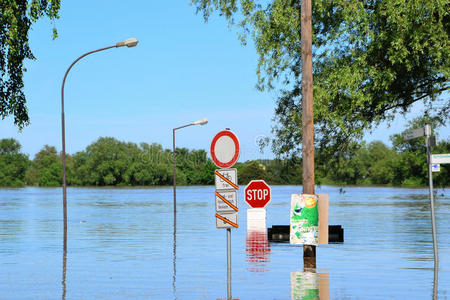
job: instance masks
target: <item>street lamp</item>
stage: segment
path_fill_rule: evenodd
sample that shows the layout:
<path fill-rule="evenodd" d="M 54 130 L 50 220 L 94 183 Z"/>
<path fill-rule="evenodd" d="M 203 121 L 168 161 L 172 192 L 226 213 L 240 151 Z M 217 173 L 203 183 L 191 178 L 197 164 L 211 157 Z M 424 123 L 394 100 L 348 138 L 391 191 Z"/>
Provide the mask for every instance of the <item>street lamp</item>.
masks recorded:
<path fill-rule="evenodd" d="M 118 42 L 114 45 L 102 48 L 88 52 L 84 54 L 79 57 L 70 65 L 65 74 L 63 79 L 61 91 L 61 108 L 62 138 L 62 158 L 63 180 L 63 203 L 64 225 L 64 250 L 68 249 L 67 248 L 67 239 L 66 241 L 67 233 L 67 197 L 66 188 L 67 190 L 66 181 L 66 163 L 65 140 L 65 126 L 64 103 L 64 87 L 67 75 L 71 69 L 78 61 L 84 57 L 93 53 L 99 52 L 104 50 L 126 46 L 129 48 L 137 45 L 139 41 L 135 38 L 131 38 L 124 41 Z"/>
<path fill-rule="evenodd" d="M 186 125 L 181 126 L 173 129 L 173 188 L 174 198 L 173 202 L 174 206 L 174 225 L 173 238 L 174 236 L 173 253 L 173 287 L 175 293 L 176 275 L 176 163 L 175 142 L 175 134 L 176 130 L 190 126 L 197 125 L 204 125 L 208 123 L 208 121 L 206 118 L 199 120 Z"/>
<path fill-rule="evenodd" d="M 206 118 L 199 120 L 189 124 L 178 127 L 173 129 L 173 188 L 174 202 L 173 200 L 174 206 L 174 228 L 176 228 L 176 163 L 175 142 L 175 134 L 176 130 L 190 126 L 197 125 L 204 125 L 208 123 L 208 121 Z"/>

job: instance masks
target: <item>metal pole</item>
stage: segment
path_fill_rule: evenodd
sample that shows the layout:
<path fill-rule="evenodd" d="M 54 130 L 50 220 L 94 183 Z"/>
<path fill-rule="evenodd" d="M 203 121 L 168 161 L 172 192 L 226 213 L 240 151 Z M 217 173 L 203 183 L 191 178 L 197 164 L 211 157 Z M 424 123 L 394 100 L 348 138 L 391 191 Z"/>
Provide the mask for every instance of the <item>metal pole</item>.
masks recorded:
<path fill-rule="evenodd" d="M 174 213 L 173 217 L 174 219 L 174 233 L 176 230 L 176 162 L 175 143 L 175 133 L 176 129 L 173 129 L 173 191 L 174 201 L 173 199 Z"/>
<path fill-rule="evenodd" d="M 232 280 L 231 275 L 231 267 L 232 269 L 231 262 L 231 229 L 229 228 L 227 228 L 227 299 L 230 300 L 232 299 L 232 295 L 231 280 Z"/>
<path fill-rule="evenodd" d="M 203 124 L 207 123 L 207 119 L 203 119 L 201 123 L 196 122 L 178 127 L 174 128 L 173 129 L 173 211 L 174 209 L 173 216 L 173 227 L 174 225 L 173 232 L 174 241 L 173 252 L 173 284 L 174 296 L 176 292 L 176 226 L 177 223 L 176 218 L 176 164 L 176 146 L 175 140 L 176 130 L 190 126 L 200 124 L 204 125 Z"/>
<path fill-rule="evenodd" d="M 174 230 L 176 230 L 176 156 L 175 149 L 176 151 L 175 144 L 175 136 L 176 130 L 190 126 L 194 125 L 196 125 L 192 123 L 190 124 L 184 125 L 173 129 L 173 194 L 174 200 L 173 198 L 174 212 L 174 216 L 173 214 L 174 220 Z"/>
<path fill-rule="evenodd" d="M 174 240 L 173 253 L 173 287 L 174 295 L 175 299 L 176 291 L 176 163 L 175 142 L 175 133 L 176 129 L 173 129 L 173 188 L 174 198 L 173 205 L 174 209 L 173 216 L 174 221 L 173 222 L 173 236 Z"/>
<path fill-rule="evenodd" d="M 79 57 L 70 65 L 65 74 L 63 79 L 61 91 L 61 110 L 62 146 L 62 153 L 61 155 L 62 159 L 63 179 L 62 177 L 63 197 L 63 208 L 64 230 L 64 236 L 68 237 L 67 236 L 67 195 L 66 172 L 66 153 L 65 148 L 66 150 L 65 143 L 65 125 L 64 102 L 64 88 L 66 79 L 68 74 L 71 69 L 79 60 L 88 55 L 108 49 L 117 47 L 117 45 L 113 45 L 88 52 L 84 54 Z M 63 250 L 67 250 L 67 244 L 65 241 Z"/>
<path fill-rule="evenodd" d="M 426 141 L 427 151 L 428 175 L 429 173 L 429 186 L 430 204 L 431 210 L 432 232 L 433 239 L 434 257 L 434 261 L 435 267 L 438 266 L 438 258 L 437 241 L 436 232 L 435 215 L 434 204 L 433 181 L 432 175 L 431 152 L 431 125 L 427 124 L 425 126 Z"/>
<path fill-rule="evenodd" d="M 312 13 L 311 0 L 301 0 L 301 33 L 302 55 L 302 132 L 303 136 L 302 141 L 302 158 L 303 172 L 302 176 L 303 180 L 303 193 L 308 194 L 315 194 L 314 169 L 314 154 L 313 101 L 313 85 L 312 62 Z M 315 246 L 311 245 L 304 245 L 304 250 L 303 254 L 304 258 L 309 257 L 315 258 Z"/>

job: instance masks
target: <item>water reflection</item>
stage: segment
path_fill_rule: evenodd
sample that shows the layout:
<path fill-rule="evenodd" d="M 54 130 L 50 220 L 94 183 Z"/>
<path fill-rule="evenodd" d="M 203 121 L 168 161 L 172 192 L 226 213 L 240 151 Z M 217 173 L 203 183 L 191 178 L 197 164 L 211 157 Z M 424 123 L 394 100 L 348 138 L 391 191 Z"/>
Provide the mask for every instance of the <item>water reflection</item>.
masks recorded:
<path fill-rule="evenodd" d="M 173 238 L 173 275 L 172 282 L 174 299 L 178 299 L 176 297 L 176 246 L 176 215 L 174 215 L 174 219 Z"/>
<path fill-rule="evenodd" d="M 291 300 L 326 300 L 330 299 L 329 286 L 329 273 L 316 273 L 314 268 L 304 272 L 292 272 L 290 277 L 291 281 Z"/>
<path fill-rule="evenodd" d="M 268 271 L 266 267 L 270 261 L 270 251 L 271 253 L 270 245 L 268 241 L 266 225 L 266 212 L 264 208 L 247 209 L 247 223 L 246 246 L 246 259 L 252 267 L 247 269 L 251 272 L 255 272 L 259 273 Z"/>
<path fill-rule="evenodd" d="M 246 240 L 246 259 L 253 267 L 247 269 L 251 272 L 265 272 L 269 270 L 266 267 L 270 261 L 270 251 L 271 253 L 270 245 L 267 238 L 267 232 L 262 230 L 251 230 L 247 231 Z"/>
<path fill-rule="evenodd" d="M 305 256 L 303 257 L 304 265 L 304 270 L 306 271 L 310 271 L 310 270 L 315 272 L 316 266 L 316 257 L 314 253 L 314 256 Z"/>
<path fill-rule="evenodd" d="M 67 232 L 64 232 L 63 243 L 63 257 L 62 276 L 62 299 L 65 300 L 66 298 L 66 274 L 67 256 Z"/>
<path fill-rule="evenodd" d="M 438 266 L 436 263 L 434 266 L 434 272 L 433 289 L 433 300 L 437 300 L 438 298 Z"/>
<path fill-rule="evenodd" d="M 0 218 L 0 242 L 4 245 L 18 241 L 23 237 L 25 233 L 25 229 L 24 229 L 26 225 L 24 221 L 19 220 L 3 219 Z M 15 252 L 12 250 L 8 251 L 2 250 L 4 251 L 12 254 Z M 3 209 L 2 207 L 2 211 L 5 212 Z"/>

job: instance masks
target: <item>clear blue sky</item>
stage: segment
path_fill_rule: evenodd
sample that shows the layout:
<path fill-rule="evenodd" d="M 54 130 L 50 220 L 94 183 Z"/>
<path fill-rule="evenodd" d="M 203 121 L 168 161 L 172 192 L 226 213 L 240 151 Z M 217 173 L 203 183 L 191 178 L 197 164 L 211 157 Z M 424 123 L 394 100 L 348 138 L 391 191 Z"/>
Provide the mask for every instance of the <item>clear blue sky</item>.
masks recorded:
<path fill-rule="evenodd" d="M 37 61 L 26 61 L 27 72 L 24 79 L 31 124 L 20 132 L 14 127 L 12 117 L 0 121 L 0 138 L 16 138 L 23 146 L 22 150 L 32 158 L 45 144 L 54 145 L 61 151 L 61 84 L 66 68 L 81 54 L 132 37 L 139 38 L 139 45 L 134 48 L 118 48 L 90 55 L 76 64 L 69 74 L 65 87 L 66 137 L 67 152 L 71 154 L 81 150 L 101 136 L 111 136 L 123 141 L 157 143 L 162 144 L 164 148 L 172 148 L 172 128 L 180 126 L 205 117 L 209 119 L 209 125 L 190 127 L 177 131 L 177 147 L 186 147 L 190 149 L 208 149 L 213 136 L 219 131 L 227 127 L 231 128 L 239 137 L 242 149 L 240 161 L 259 158 L 273 157 L 270 152 L 261 154 L 254 140 L 260 136 L 270 136 L 275 105 L 276 93 L 260 93 L 255 89 L 257 56 L 253 45 L 242 46 L 238 40 L 235 31 L 231 30 L 223 18 L 215 17 L 205 24 L 201 15 L 195 15 L 195 8 L 189 5 L 189 0 L 179 1 L 71 1 L 63 0 L 59 19 L 55 22 L 60 37 L 52 41 L 52 26 L 46 18 L 33 25 L 30 37 L 30 44 Z M 404 130 L 404 118 L 399 118 L 389 130 L 384 126 L 367 136 L 367 140 L 382 140 L 388 144 L 389 135 Z M 441 131 L 441 136 L 449 137 L 448 127 Z M 416 108 L 409 117 L 419 115 L 420 111 Z"/>

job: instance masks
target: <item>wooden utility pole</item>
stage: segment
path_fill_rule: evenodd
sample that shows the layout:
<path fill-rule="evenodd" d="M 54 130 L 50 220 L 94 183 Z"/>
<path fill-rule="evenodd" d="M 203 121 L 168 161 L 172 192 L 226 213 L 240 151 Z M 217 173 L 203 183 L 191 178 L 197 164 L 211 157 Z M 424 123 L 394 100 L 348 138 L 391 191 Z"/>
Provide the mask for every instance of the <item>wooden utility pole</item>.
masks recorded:
<path fill-rule="evenodd" d="M 313 116 L 313 85 L 312 62 L 312 11 L 311 0 L 301 0 L 301 34 L 302 56 L 302 131 L 303 135 L 302 144 L 303 172 L 303 194 L 315 194 L 314 167 L 314 139 Z M 316 247 L 312 245 L 304 245 L 303 251 L 304 261 L 311 267 L 315 267 Z"/>

